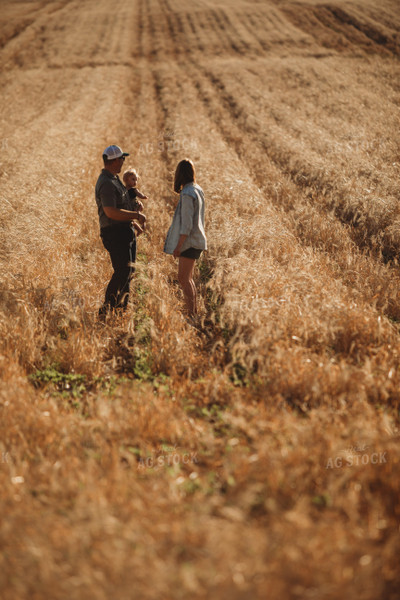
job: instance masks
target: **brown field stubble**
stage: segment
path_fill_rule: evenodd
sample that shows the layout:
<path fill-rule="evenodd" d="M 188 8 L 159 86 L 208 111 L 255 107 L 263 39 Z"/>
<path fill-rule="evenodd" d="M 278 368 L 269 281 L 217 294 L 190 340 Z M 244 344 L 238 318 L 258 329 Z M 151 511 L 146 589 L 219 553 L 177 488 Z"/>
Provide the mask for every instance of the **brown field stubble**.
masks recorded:
<path fill-rule="evenodd" d="M 0 591 L 4 600 L 34 599 L 317 598 L 398 599 L 400 350 L 399 331 L 400 19 L 395 1 L 306 2 L 173 0 L 14 2 L 3 0 L 1 4 L 1 128 L 0 453 L 1 506 L 0 519 Z M 139 238 L 139 255 L 128 316 L 103 328 L 94 319 L 110 274 L 109 260 L 100 242 L 93 192 L 104 146 L 117 142 L 131 153 L 128 161 L 140 171 L 140 186 L 147 194 L 148 233 Z M 196 272 L 202 318 L 197 329 L 185 322 L 174 261 L 161 251 L 176 199 L 171 191 L 174 166 L 184 155 L 193 158 L 206 195 L 209 248 Z"/>

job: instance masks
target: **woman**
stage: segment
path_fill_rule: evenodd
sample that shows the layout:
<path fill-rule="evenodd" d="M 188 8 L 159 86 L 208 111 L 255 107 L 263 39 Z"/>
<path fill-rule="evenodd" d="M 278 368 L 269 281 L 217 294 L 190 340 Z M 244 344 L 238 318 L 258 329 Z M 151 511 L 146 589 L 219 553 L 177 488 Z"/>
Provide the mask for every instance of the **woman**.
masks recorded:
<path fill-rule="evenodd" d="M 207 242 L 204 227 L 204 215 L 205 211 L 203 190 L 196 182 L 195 169 L 191 160 L 183 159 L 176 167 L 174 182 L 174 191 L 180 194 L 179 201 L 165 241 L 164 252 L 179 258 L 178 279 L 183 291 L 188 314 L 193 317 L 197 312 L 197 295 L 193 275 L 195 262 L 200 256 L 202 251 L 207 249 Z"/>

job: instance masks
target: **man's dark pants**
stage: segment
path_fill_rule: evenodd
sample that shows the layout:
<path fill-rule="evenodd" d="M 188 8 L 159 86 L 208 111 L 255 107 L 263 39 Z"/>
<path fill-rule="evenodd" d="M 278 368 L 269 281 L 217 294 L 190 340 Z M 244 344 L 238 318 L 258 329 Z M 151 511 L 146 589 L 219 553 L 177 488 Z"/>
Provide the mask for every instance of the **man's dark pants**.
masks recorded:
<path fill-rule="evenodd" d="M 99 312 L 100 316 L 104 315 L 111 311 L 121 309 L 125 311 L 128 305 L 130 281 L 134 272 L 134 268 L 133 264 L 136 260 L 136 237 L 134 228 L 130 226 L 120 225 L 103 228 L 101 232 L 102 243 L 109 253 L 114 271 L 106 290 L 104 303 Z"/>

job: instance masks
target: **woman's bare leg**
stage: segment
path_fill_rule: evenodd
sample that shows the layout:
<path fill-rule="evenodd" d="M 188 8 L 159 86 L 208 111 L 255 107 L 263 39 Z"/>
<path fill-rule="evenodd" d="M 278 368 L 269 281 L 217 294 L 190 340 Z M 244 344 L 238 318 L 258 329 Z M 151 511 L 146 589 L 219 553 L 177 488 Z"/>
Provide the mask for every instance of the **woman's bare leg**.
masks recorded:
<path fill-rule="evenodd" d="M 188 314 L 191 316 L 197 314 L 197 293 L 193 277 L 195 261 L 196 260 L 180 256 L 179 258 L 178 279 L 183 291 Z"/>

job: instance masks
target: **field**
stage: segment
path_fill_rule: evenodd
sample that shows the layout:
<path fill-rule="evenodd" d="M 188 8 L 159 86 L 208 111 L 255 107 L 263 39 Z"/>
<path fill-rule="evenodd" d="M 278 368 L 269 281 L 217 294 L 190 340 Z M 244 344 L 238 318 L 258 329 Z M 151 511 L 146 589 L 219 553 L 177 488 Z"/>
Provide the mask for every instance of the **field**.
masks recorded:
<path fill-rule="evenodd" d="M 191 0 L 125 0 L 122 4 L 97 0 L 22 1 L 0 0 L 1 120 L 0 159 L 0 486 L 0 595 L 3 600 L 173 600 L 177 599 L 242 600 L 395 600 L 400 598 L 399 554 L 400 498 L 400 268 L 400 14 L 397 0 Z M 149 227 L 140 239 L 137 266 L 128 313 L 103 327 L 95 318 L 111 273 L 109 258 L 100 240 L 94 193 L 104 147 L 115 142 L 131 154 L 126 164 L 138 168 Z M 185 319 L 175 260 L 161 252 L 177 199 L 172 190 L 174 167 L 186 155 L 194 161 L 206 199 L 206 222 L 209 248 L 195 268 L 201 311 L 196 327 Z"/>

